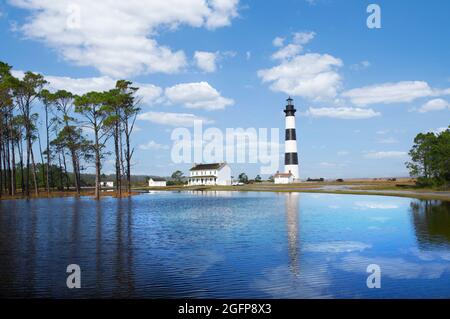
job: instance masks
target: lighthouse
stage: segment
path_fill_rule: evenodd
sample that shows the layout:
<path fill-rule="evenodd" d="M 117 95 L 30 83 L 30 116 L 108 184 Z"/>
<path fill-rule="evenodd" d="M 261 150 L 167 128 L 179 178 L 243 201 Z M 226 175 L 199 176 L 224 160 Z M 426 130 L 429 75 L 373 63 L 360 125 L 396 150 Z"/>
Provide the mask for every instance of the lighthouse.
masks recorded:
<path fill-rule="evenodd" d="M 293 104 L 293 100 L 290 96 L 287 100 L 287 104 L 284 112 L 286 116 L 285 148 L 285 174 L 292 174 L 294 180 L 299 180 L 299 168 L 297 148 L 296 133 L 296 129 L 295 116 L 296 110 Z"/>

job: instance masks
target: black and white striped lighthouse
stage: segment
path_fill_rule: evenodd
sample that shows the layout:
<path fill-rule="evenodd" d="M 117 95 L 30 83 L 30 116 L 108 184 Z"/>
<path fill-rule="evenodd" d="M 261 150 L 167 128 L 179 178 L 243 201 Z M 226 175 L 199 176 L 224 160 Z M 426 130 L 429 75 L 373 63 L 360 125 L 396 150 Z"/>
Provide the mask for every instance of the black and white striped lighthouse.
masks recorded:
<path fill-rule="evenodd" d="M 293 100 L 290 96 L 287 100 L 286 108 L 284 111 L 286 115 L 286 121 L 285 144 L 285 173 L 291 173 L 294 177 L 295 181 L 299 179 L 299 168 L 297 148 L 296 133 L 296 129 L 295 116 L 296 110 L 293 104 Z"/>

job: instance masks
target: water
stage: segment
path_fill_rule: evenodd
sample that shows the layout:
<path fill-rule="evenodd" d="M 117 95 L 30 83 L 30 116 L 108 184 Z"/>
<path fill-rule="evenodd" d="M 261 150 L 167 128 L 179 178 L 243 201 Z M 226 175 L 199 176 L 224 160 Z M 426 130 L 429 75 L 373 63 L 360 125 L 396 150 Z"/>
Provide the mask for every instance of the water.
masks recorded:
<path fill-rule="evenodd" d="M 178 193 L 157 192 L 120 200 L 109 198 L 96 202 L 88 198 L 64 198 L 0 202 L 0 297 L 101 298 L 119 297 L 134 298 L 437 298 L 450 298 L 450 203 L 378 196 L 282 193 Z M 81 268 L 81 289 L 67 289 L 66 284 L 66 266 L 77 263 Z M 370 263 L 381 266 L 381 289 L 368 289 L 366 268 Z"/>

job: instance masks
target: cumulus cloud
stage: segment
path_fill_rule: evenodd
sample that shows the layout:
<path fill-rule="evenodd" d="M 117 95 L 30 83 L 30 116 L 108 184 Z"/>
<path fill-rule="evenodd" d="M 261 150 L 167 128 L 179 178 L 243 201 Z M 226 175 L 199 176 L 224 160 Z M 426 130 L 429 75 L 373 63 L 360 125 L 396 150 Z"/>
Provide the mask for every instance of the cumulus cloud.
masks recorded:
<path fill-rule="evenodd" d="M 364 157 L 371 159 L 378 159 L 397 158 L 403 158 L 407 156 L 407 153 L 402 151 L 380 151 L 378 152 L 369 152 L 364 155 Z"/>
<path fill-rule="evenodd" d="M 285 38 L 280 37 L 276 37 L 272 42 L 272 44 L 276 47 L 282 47 L 284 44 Z"/>
<path fill-rule="evenodd" d="M 272 58 L 276 60 L 284 60 L 295 56 L 299 54 L 302 50 L 301 46 L 294 44 L 290 44 L 282 48 L 276 52 L 272 55 Z"/>
<path fill-rule="evenodd" d="M 271 68 L 259 70 L 257 74 L 260 79 L 265 83 L 270 83 L 271 90 L 278 92 L 282 92 L 294 96 L 298 96 L 314 100 L 329 100 L 336 97 L 341 86 L 341 77 L 337 71 L 343 64 L 341 60 L 328 54 L 311 53 L 300 55 L 303 50 L 303 46 L 310 42 L 317 35 L 313 32 L 298 32 L 293 34 L 291 42 L 284 46 L 284 38 L 278 37 L 273 40 L 273 45 L 280 48 L 272 55 L 272 59 L 277 60 L 279 64 Z"/>
<path fill-rule="evenodd" d="M 296 56 L 303 51 L 303 46 L 310 42 L 315 36 L 315 32 L 297 32 L 293 34 L 293 39 L 291 43 L 283 47 L 285 38 L 276 37 L 273 41 L 274 46 L 281 47 L 279 50 L 272 55 L 272 58 L 276 60 L 284 60 L 289 59 Z"/>
<path fill-rule="evenodd" d="M 342 107 L 335 107 L 315 108 L 311 107 L 304 113 L 308 116 L 318 118 L 323 117 L 341 119 L 355 120 L 362 119 L 367 119 L 379 116 L 382 114 L 371 109 L 362 108 Z"/>
<path fill-rule="evenodd" d="M 232 19 L 237 16 L 237 8 L 239 0 L 140 0 L 118 1 L 62 0 L 58 1 L 36 0 L 9 0 L 12 5 L 29 11 L 30 14 L 22 25 L 18 25 L 18 29 L 29 38 L 39 40 L 58 51 L 63 58 L 78 65 L 95 67 L 104 75 L 115 77 L 122 77 L 155 72 L 170 73 L 179 72 L 187 63 L 184 51 L 174 51 L 169 47 L 159 44 L 155 39 L 156 34 L 163 29 L 175 30 L 181 25 L 187 25 L 192 27 L 213 29 L 230 25 Z"/>
<path fill-rule="evenodd" d="M 214 122 L 206 118 L 187 113 L 179 113 L 157 112 L 148 112 L 138 115 L 138 120 L 144 121 L 148 121 L 154 123 L 162 125 L 166 125 L 178 127 L 191 127 L 194 125 L 194 121 L 201 121 L 205 124 L 213 123 Z"/>
<path fill-rule="evenodd" d="M 421 98 L 431 96 L 437 93 L 436 91 L 431 88 L 427 82 L 421 81 L 403 81 L 401 82 L 380 84 L 358 88 L 343 92 L 342 96 L 350 99 L 353 104 L 360 106 L 364 106 L 378 103 L 382 104 L 403 103 L 411 102 L 418 98 Z"/>
<path fill-rule="evenodd" d="M 293 41 L 295 44 L 304 45 L 308 43 L 313 40 L 316 34 L 316 33 L 311 31 L 309 32 L 298 32 L 294 33 L 293 37 Z"/>
<path fill-rule="evenodd" d="M 269 69 L 258 70 L 258 76 L 266 83 L 271 83 L 270 87 L 273 91 L 282 92 L 290 95 L 303 97 L 315 100 L 329 99 L 336 97 L 337 92 L 341 85 L 341 78 L 336 70 L 343 65 L 341 60 L 330 55 L 324 54 L 311 53 L 309 54 L 294 56 L 291 60 L 284 60 L 279 65 Z"/>
<path fill-rule="evenodd" d="M 216 65 L 217 57 L 217 53 L 211 52 L 200 51 L 196 51 L 194 55 L 194 59 L 197 67 L 203 71 L 208 73 L 215 72 L 217 68 Z"/>
<path fill-rule="evenodd" d="M 431 100 L 422 105 L 418 110 L 418 112 L 422 113 L 426 113 L 432 111 L 437 111 L 441 110 L 450 109 L 450 103 L 445 100 L 441 99 L 435 99 Z"/>
<path fill-rule="evenodd" d="M 142 104 L 147 104 L 158 103 L 166 100 L 175 104 L 180 104 L 187 108 L 211 110 L 218 110 L 234 104 L 234 100 L 228 98 L 222 97 L 220 93 L 207 82 L 195 82 L 193 83 L 184 83 L 169 87 L 164 90 L 160 87 L 151 84 L 143 83 L 134 83 L 134 86 L 139 88 L 137 94 L 142 100 Z M 48 87 L 49 91 L 66 90 L 78 95 L 93 91 L 107 91 L 115 87 L 117 81 L 112 78 L 107 76 L 82 78 L 76 78 L 56 76 L 45 75 L 45 79 L 49 82 Z M 13 70 L 12 73 L 15 77 L 21 78 L 25 75 L 23 71 Z"/>
<path fill-rule="evenodd" d="M 170 102 L 176 104 L 181 104 L 187 108 L 211 110 L 223 109 L 228 106 L 233 105 L 234 100 L 222 97 L 220 93 L 207 82 L 198 82 L 196 83 L 185 83 L 166 88 L 165 95 Z"/>
<path fill-rule="evenodd" d="M 77 78 L 58 76 L 45 75 L 45 79 L 49 82 L 47 88 L 53 92 L 60 90 L 66 90 L 77 95 L 81 95 L 93 91 L 107 91 L 113 89 L 116 84 L 116 80 L 107 76 L 95 77 Z M 159 87 L 152 84 L 138 83 L 134 83 L 135 86 L 139 88 L 137 96 L 141 97 L 144 104 L 149 104 L 154 102 L 161 97 L 163 90 Z M 12 75 L 18 78 L 22 78 L 24 76 L 24 72 L 19 70 L 13 70 Z"/>

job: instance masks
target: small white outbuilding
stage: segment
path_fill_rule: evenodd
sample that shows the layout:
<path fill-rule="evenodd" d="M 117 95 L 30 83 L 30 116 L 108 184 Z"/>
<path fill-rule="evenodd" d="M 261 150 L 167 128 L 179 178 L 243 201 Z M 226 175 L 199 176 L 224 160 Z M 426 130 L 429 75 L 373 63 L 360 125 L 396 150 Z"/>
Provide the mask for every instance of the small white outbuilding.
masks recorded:
<path fill-rule="evenodd" d="M 100 182 L 100 185 L 101 187 L 112 188 L 114 187 L 114 182 L 112 181 L 102 181 L 104 182 Z"/>
<path fill-rule="evenodd" d="M 167 182 L 164 178 L 160 178 L 154 177 L 152 178 L 150 178 L 148 182 L 149 187 L 165 187 L 167 186 Z"/>

